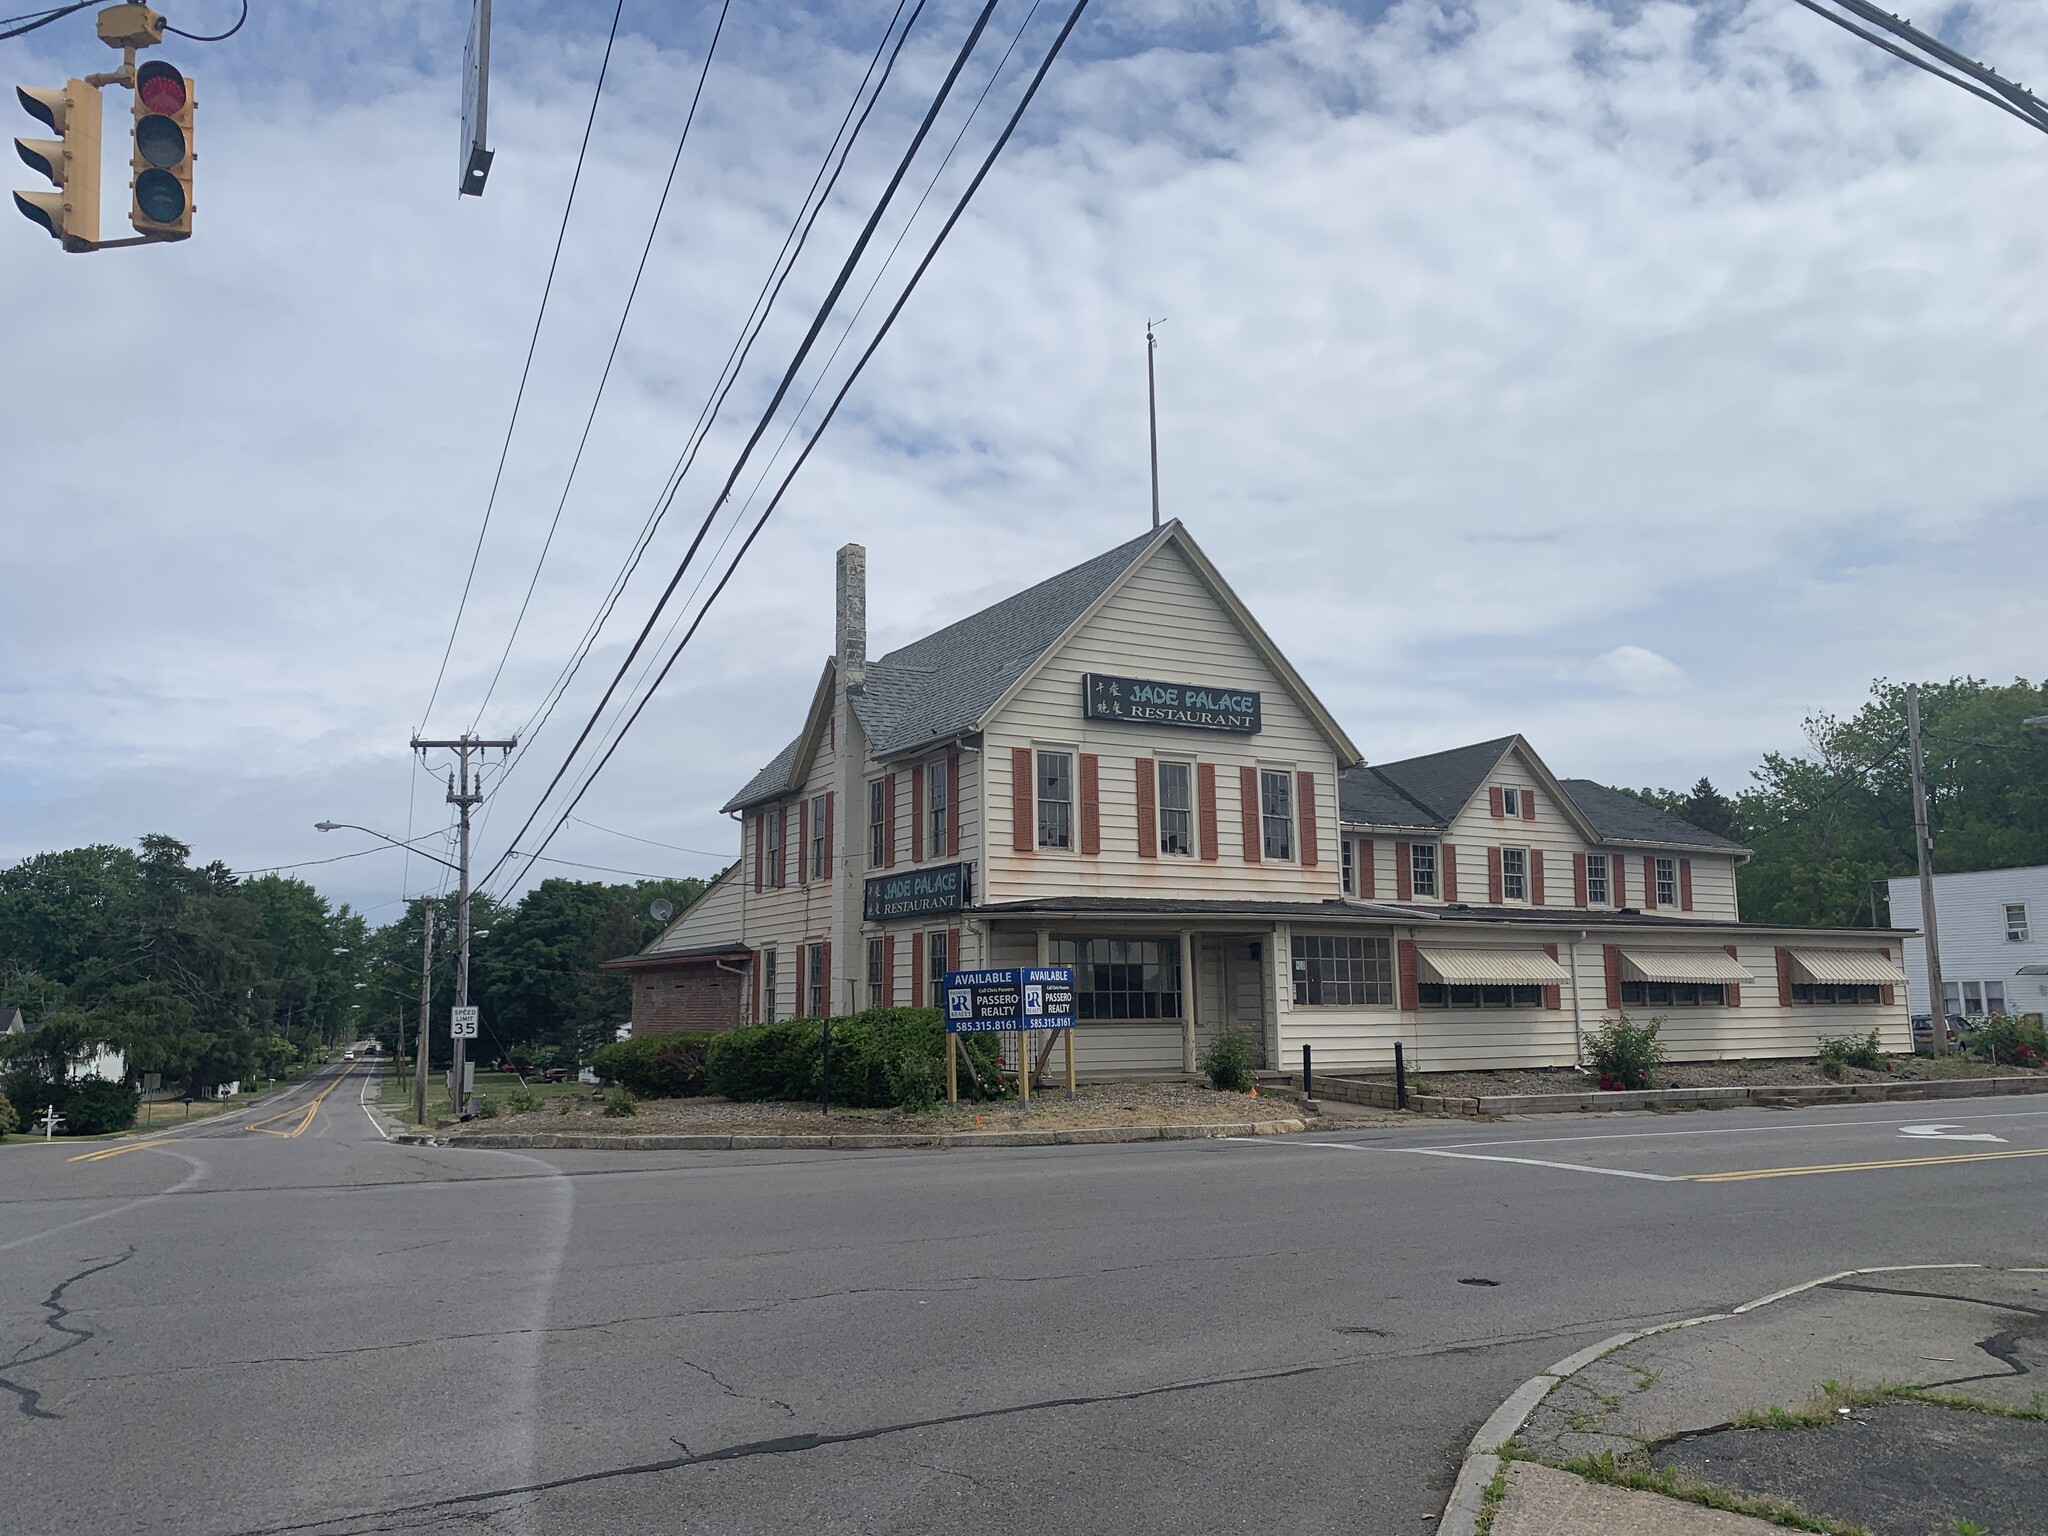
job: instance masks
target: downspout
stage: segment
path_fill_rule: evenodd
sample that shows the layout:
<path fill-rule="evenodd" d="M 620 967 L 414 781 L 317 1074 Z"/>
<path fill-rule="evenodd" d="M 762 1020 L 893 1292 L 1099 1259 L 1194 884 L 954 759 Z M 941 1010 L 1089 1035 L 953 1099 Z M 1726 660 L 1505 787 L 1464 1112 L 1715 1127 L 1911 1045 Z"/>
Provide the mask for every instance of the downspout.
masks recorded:
<path fill-rule="evenodd" d="M 1586 1072 L 1583 1060 L 1583 1036 L 1581 1002 L 1579 988 L 1578 945 L 1589 936 L 1583 929 L 1573 937 L 1568 946 L 1572 1005 L 1572 1017 L 1574 1036 L 1574 1069 L 1582 1073 Z"/>
<path fill-rule="evenodd" d="M 739 992 L 737 1012 L 739 1025 L 744 1026 L 747 1022 L 746 1015 L 748 996 L 747 980 L 749 973 L 747 969 L 728 965 L 724 962 L 714 961 L 714 968 L 740 978 L 742 982 Z"/>

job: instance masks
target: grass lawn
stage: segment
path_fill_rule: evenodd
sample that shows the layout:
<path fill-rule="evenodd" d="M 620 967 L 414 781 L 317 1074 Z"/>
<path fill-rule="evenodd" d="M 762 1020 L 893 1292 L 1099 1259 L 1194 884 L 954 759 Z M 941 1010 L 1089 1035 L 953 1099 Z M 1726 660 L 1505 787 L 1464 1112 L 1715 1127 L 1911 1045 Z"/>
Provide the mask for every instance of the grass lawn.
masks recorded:
<path fill-rule="evenodd" d="M 385 1073 L 382 1082 L 380 1103 L 385 1112 L 410 1122 L 412 1099 L 412 1073 L 393 1070 Z M 522 1089 L 517 1074 L 480 1071 L 475 1072 L 475 1093 L 493 1101 L 502 1109 L 509 1095 Z M 427 1120 L 430 1125 L 437 1119 L 455 1113 L 450 1105 L 446 1088 L 446 1071 L 431 1072 L 427 1085 Z M 545 1101 L 569 1094 L 586 1094 L 592 1091 L 590 1085 L 574 1083 L 546 1084 L 533 1075 L 526 1080 L 525 1091 Z"/>

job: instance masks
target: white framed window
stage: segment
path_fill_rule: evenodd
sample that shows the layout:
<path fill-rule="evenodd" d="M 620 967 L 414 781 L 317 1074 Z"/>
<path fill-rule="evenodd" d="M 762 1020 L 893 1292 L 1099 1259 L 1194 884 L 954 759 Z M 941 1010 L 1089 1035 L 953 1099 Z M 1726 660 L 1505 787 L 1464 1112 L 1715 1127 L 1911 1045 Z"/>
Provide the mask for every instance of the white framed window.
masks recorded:
<path fill-rule="evenodd" d="M 938 859 L 948 856 L 948 808 L 949 778 L 947 760 L 941 759 L 927 766 L 924 777 L 925 783 L 927 830 L 927 858 Z"/>
<path fill-rule="evenodd" d="M 1268 861 L 1288 861 L 1294 859 L 1293 773 L 1288 769 L 1260 769 L 1259 774 L 1260 814 L 1263 858 Z"/>
<path fill-rule="evenodd" d="M 1526 902 L 1528 898 L 1528 849 L 1519 847 L 1503 847 L 1501 851 L 1502 881 L 1503 900 L 1511 902 Z"/>
<path fill-rule="evenodd" d="M 1353 839 L 1347 837 L 1340 840 L 1341 852 L 1341 889 L 1346 896 L 1354 896 L 1358 894 L 1356 843 Z"/>
<path fill-rule="evenodd" d="M 1586 898 L 1588 905 L 1608 905 L 1612 899 L 1611 889 L 1609 856 L 1605 854 L 1587 854 L 1585 858 L 1586 876 Z"/>
<path fill-rule="evenodd" d="M 2029 927 L 2027 909 L 2024 903 L 2007 903 L 2004 907 L 2006 938 L 2008 942 L 2027 942 L 2029 938 Z"/>
<path fill-rule="evenodd" d="M 1506 818 L 1520 818 L 1522 814 L 1522 790 L 1517 787 L 1504 787 L 1501 791 L 1503 813 Z"/>
<path fill-rule="evenodd" d="M 807 1018 L 823 1018 L 828 1016 L 828 979 L 825 973 L 825 961 L 826 945 L 819 943 L 805 947 L 806 967 L 806 998 L 808 1005 Z"/>
<path fill-rule="evenodd" d="M 932 1001 L 932 1006 L 944 1006 L 944 979 L 949 970 L 954 969 L 949 951 L 948 930 L 938 928 L 927 935 L 927 995 Z"/>
<path fill-rule="evenodd" d="M 760 849 L 765 885 L 772 888 L 782 888 L 786 882 L 784 848 L 784 826 L 786 811 L 778 805 L 767 814 L 762 825 L 762 845 Z"/>
<path fill-rule="evenodd" d="M 1657 904 L 1661 907 L 1678 905 L 1679 900 L 1677 861 L 1673 858 L 1659 857 L 1654 862 Z"/>
<path fill-rule="evenodd" d="M 778 978 L 777 951 L 772 947 L 762 952 L 762 1023 L 772 1023 L 776 1020 Z M 779 825 L 780 817 L 779 811 L 775 819 Z"/>
<path fill-rule="evenodd" d="M 1432 843 L 1417 843 L 1410 846 L 1411 888 L 1413 896 L 1433 898 L 1439 896 L 1439 845 Z"/>
<path fill-rule="evenodd" d="M 878 778 L 870 782 L 868 789 L 869 812 L 868 841 L 868 861 L 871 868 L 881 868 L 887 863 L 889 851 L 887 833 L 888 825 L 887 780 Z"/>
<path fill-rule="evenodd" d="M 1069 849 L 1073 848 L 1073 754 L 1064 750 L 1038 749 L 1035 754 L 1035 782 L 1037 809 L 1037 846 L 1043 849 Z"/>
<path fill-rule="evenodd" d="M 813 881 L 828 878 L 830 871 L 827 852 L 827 834 L 828 798 L 820 794 L 810 801 L 810 829 L 809 876 Z"/>
<path fill-rule="evenodd" d="M 871 1008 L 878 1008 L 884 1005 L 884 962 L 885 946 L 882 936 L 869 937 L 866 946 L 866 975 L 867 1005 Z"/>
<path fill-rule="evenodd" d="M 1984 982 L 1984 1004 L 1987 1015 L 2002 1015 L 2007 1011 L 2003 980 L 1994 980 Z"/>
<path fill-rule="evenodd" d="M 1162 760 L 1157 763 L 1157 807 L 1159 826 L 1159 852 L 1163 855 L 1191 856 L 1194 852 L 1193 805 L 1193 765 L 1185 761 Z"/>
<path fill-rule="evenodd" d="M 1389 1006 L 1395 1000 L 1390 940 L 1382 937 L 1296 934 L 1292 939 L 1294 1003 L 1299 1006 Z"/>

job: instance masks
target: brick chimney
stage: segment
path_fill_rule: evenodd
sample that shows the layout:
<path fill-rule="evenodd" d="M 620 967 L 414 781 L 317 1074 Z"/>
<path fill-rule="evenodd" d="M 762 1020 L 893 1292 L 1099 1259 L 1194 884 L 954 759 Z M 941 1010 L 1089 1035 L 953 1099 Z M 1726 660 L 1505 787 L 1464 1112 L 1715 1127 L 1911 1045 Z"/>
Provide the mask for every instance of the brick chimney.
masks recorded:
<path fill-rule="evenodd" d="M 862 545 L 849 544 L 838 550 L 836 578 L 836 654 L 840 682 L 847 691 L 856 693 L 864 691 L 866 659 L 866 552 Z"/>

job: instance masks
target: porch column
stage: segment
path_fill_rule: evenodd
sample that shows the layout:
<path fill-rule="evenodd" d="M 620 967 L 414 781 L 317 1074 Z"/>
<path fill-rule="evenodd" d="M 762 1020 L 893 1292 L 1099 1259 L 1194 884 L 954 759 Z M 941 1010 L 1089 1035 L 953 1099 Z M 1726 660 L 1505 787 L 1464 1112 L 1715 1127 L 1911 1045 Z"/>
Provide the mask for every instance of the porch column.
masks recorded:
<path fill-rule="evenodd" d="M 1195 1008 L 1197 980 L 1194 970 L 1192 931 L 1182 929 L 1178 935 L 1180 962 L 1182 1013 L 1183 1017 L 1182 1070 L 1191 1075 L 1197 1070 Z"/>
<path fill-rule="evenodd" d="M 1267 991 L 1269 1015 L 1267 1048 L 1269 1069 L 1285 1070 L 1281 1060 L 1283 1033 L 1283 1016 L 1291 1007 L 1291 926 L 1283 923 L 1273 926 L 1271 942 L 1272 955 L 1269 985 Z"/>

